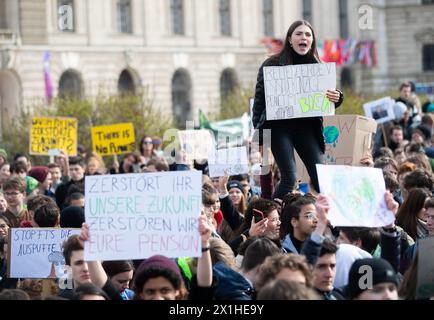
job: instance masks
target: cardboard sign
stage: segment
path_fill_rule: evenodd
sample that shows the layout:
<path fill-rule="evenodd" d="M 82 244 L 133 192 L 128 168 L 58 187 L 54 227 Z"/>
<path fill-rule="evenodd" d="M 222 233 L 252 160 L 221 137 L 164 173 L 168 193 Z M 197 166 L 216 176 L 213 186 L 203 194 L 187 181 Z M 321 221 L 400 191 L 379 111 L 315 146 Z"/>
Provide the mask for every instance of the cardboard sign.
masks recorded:
<path fill-rule="evenodd" d="M 52 154 L 53 150 L 64 150 L 68 156 L 75 156 L 77 153 L 77 119 L 73 118 L 49 117 L 33 117 L 30 133 L 30 149 L 29 153 L 33 155 L 48 155 Z"/>
<path fill-rule="evenodd" d="M 327 90 L 336 88 L 336 67 L 335 63 L 320 63 L 316 64 L 309 64 L 267 67 L 263 68 L 266 107 L 266 114 L 267 120 L 273 120 L 335 115 L 335 106 L 327 98 L 325 94 Z"/>
<path fill-rule="evenodd" d="M 213 138 L 209 130 L 178 130 L 178 136 L 179 142 L 181 149 L 185 151 L 185 160 L 189 161 L 196 160 L 207 159 L 209 154 L 214 150 L 215 150 Z"/>
<path fill-rule="evenodd" d="M 200 171 L 181 171 L 171 172 L 90 176 L 85 177 L 85 220 L 89 224 L 90 240 L 85 243 L 85 260 L 115 260 L 142 259 L 157 254 L 175 258 L 184 256 L 197 257 L 201 256 L 201 242 L 198 230 L 198 217 L 200 216 L 202 203 L 201 196 L 202 175 Z"/>
<path fill-rule="evenodd" d="M 221 149 L 219 149 L 209 155 L 208 159 L 209 171 L 209 177 L 217 177 L 224 176 L 226 171 L 228 175 L 249 174 L 249 163 L 247 157 L 247 149 L 244 145 L 244 147 Z"/>
<path fill-rule="evenodd" d="M 434 237 L 429 237 L 427 238 L 418 240 L 418 262 L 416 296 L 419 299 L 428 299 L 434 296 L 434 258 L 433 260 L 434 252 Z"/>
<path fill-rule="evenodd" d="M 375 168 L 316 164 L 317 169 L 320 189 L 321 193 L 329 197 L 330 204 L 329 219 L 333 226 L 375 227 L 382 227 L 391 224 L 395 219 L 394 215 L 387 207 L 384 196 L 386 190 L 382 170 Z"/>
<path fill-rule="evenodd" d="M 366 103 L 363 106 L 365 113 L 366 117 L 374 119 L 378 124 L 381 124 L 395 119 L 395 116 L 393 108 L 395 101 L 389 97 L 386 97 L 381 99 Z"/>
<path fill-rule="evenodd" d="M 63 243 L 72 235 L 80 234 L 80 229 L 44 228 L 11 228 L 9 236 L 9 260 L 8 277 L 13 278 L 59 278 L 65 274 L 64 266 L 65 262 L 63 254 Z"/>
<path fill-rule="evenodd" d="M 107 125 L 102 126 L 92 127 L 92 138 L 93 150 L 100 155 L 103 156 L 118 154 L 124 154 L 132 152 L 136 149 L 135 143 L 135 139 L 134 128 L 132 123 L 123 123 L 119 124 Z"/>
<path fill-rule="evenodd" d="M 367 153 L 371 146 L 372 140 L 372 134 L 376 132 L 377 124 L 374 120 L 362 116 L 354 115 L 338 115 L 324 118 L 323 126 L 324 126 L 323 132 L 325 144 L 324 164 L 353 165 L 360 166 L 360 159 Z M 305 183 L 309 182 L 309 176 L 305 167 L 299 156 L 296 153 L 297 178 Z"/>

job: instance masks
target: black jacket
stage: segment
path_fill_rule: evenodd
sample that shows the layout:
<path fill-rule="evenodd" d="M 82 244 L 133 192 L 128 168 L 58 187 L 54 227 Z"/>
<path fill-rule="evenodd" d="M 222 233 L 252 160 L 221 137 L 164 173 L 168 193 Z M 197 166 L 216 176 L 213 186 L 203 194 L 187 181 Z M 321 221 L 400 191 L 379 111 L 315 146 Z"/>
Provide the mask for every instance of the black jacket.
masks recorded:
<path fill-rule="evenodd" d="M 255 94 L 252 119 L 253 125 L 255 129 L 270 129 L 275 126 L 284 126 L 288 127 L 295 126 L 310 127 L 317 132 L 318 137 L 322 144 L 322 150 L 325 151 L 325 144 L 323 134 L 323 117 L 300 118 L 279 120 L 267 121 L 266 118 L 266 111 L 265 94 L 263 72 L 263 67 L 274 66 L 286 66 L 285 62 L 281 59 L 275 57 L 271 57 L 264 62 L 261 66 L 258 73 Z M 341 91 L 339 101 L 335 104 L 335 108 L 337 108 L 342 104 L 344 97 Z M 262 143 L 261 134 L 259 131 L 260 138 L 259 139 L 261 145 Z"/>

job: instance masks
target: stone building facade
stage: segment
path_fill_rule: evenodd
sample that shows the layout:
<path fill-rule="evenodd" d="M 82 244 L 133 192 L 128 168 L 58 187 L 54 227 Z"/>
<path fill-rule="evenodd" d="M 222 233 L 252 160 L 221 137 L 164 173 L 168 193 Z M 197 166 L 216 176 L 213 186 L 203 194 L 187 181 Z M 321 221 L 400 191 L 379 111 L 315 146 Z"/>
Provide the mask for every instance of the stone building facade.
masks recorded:
<path fill-rule="evenodd" d="M 199 108 L 205 111 L 217 111 L 220 99 L 234 86 L 254 86 L 258 68 L 268 53 L 260 40 L 267 36 L 283 38 L 290 23 L 303 17 L 311 21 L 319 39 L 352 38 L 358 40 L 376 40 L 379 64 L 373 68 L 355 65 L 345 69 L 345 80 L 356 90 L 366 92 L 380 92 L 396 86 L 403 80 L 434 81 L 433 59 L 434 51 L 434 5 L 432 0 L 374 0 L 370 1 L 348 0 L 211 0 L 0 0 L 0 129 L 5 130 L 20 109 L 45 102 L 43 59 L 44 52 L 50 53 L 50 74 L 54 89 L 54 96 L 71 94 L 78 97 L 95 96 L 100 92 L 114 94 L 125 91 L 145 91 L 155 107 L 175 116 L 179 123 L 185 123 L 186 119 L 196 119 Z"/>

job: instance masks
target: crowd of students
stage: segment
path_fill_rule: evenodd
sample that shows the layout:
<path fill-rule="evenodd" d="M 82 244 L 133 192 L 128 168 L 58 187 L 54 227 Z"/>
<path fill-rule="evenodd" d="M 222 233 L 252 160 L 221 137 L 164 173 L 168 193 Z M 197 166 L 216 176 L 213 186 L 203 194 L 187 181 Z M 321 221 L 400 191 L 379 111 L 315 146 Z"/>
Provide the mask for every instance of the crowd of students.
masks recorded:
<path fill-rule="evenodd" d="M 387 206 L 396 216 L 396 222 L 381 228 L 331 226 L 328 218 L 329 206 L 328 198 L 313 191 L 304 193 L 295 185 L 294 190 L 280 199 L 272 197 L 279 180 L 279 173 L 275 166 L 266 174 L 261 175 L 261 153 L 253 152 L 250 156 L 251 174 L 208 178 L 206 165 L 197 166 L 193 163 L 168 163 L 161 150 L 161 138 L 146 136 L 138 143 L 138 151 L 125 155 L 119 164 L 116 158 L 111 168 L 106 168 L 102 157 L 78 149 L 79 157 L 68 157 L 63 153 L 47 166 L 33 166 L 25 153 L 10 157 L 0 148 L 0 299 L 44 299 L 150 300 L 154 299 L 231 300 L 271 299 L 308 300 L 346 300 L 359 299 L 378 300 L 417 299 L 418 260 L 425 253 L 417 251 L 420 239 L 434 236 L 434 199 L 432 195 L 433 186 L 434 148 L 431 144 L 434 121 L 431 105 L 421 108 L 411 98 L 411 86 L 403 83 L 397 108 L 404 107 L 395 120 L 384 125 L 386 129 L 377 133 L 373 149 L 361 159 L 361 165 L 383 169 L 387 192 L 384 196 Z M 124 261 L 85 261 L 83 248 L 90 235 L 85 220 L 84 175 L 170 171 L 203 170 L 202 202 L 203 206 L 198 225 L 202 244 L 202 255 L 198 258 L 182 258 L 172 259 L 159 255 L 142 260 Z M 10 229 L 19 227 L 81 228 L 81 235 L 72 236 L 64 243 L 63 252 L 66 263 L 72 270 L 72 287 L 62 288 L 58 279 L 12 279 L 7 276 L 8 236 Z M 366 268 L 372 271 L 371 285 L 361 286 Z M 41 291 L 48 283 L 49 293 Z"/>

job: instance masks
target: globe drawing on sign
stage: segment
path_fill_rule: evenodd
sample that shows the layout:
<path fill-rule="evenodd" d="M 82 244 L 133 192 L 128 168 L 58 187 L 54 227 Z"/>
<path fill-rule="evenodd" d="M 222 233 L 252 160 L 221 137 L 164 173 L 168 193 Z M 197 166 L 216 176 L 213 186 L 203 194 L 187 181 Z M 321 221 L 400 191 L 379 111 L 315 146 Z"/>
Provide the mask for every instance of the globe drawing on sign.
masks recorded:
<path fill-rule="evenodd" d="M 323 129 L 323 131 L 324 139 L 326 144 L 332 145 L 333 150 L 335 148 L 338 141 L 339 135 L 339 131 L 337 127 L 333 126 L 328 126 Z M 333 152 L 329 153 L 327 153 L 327 163 L 335 163 L 335 159 L 333 156 Z"/>
<path fill-rule="evenodd" d="M 323 132 L 326 144 L 333 144 L 334 149 L 335 148 L 339 135 L 339 131 L 337 127 L 333 126 L 328 126 L 324 128 Z"/>

